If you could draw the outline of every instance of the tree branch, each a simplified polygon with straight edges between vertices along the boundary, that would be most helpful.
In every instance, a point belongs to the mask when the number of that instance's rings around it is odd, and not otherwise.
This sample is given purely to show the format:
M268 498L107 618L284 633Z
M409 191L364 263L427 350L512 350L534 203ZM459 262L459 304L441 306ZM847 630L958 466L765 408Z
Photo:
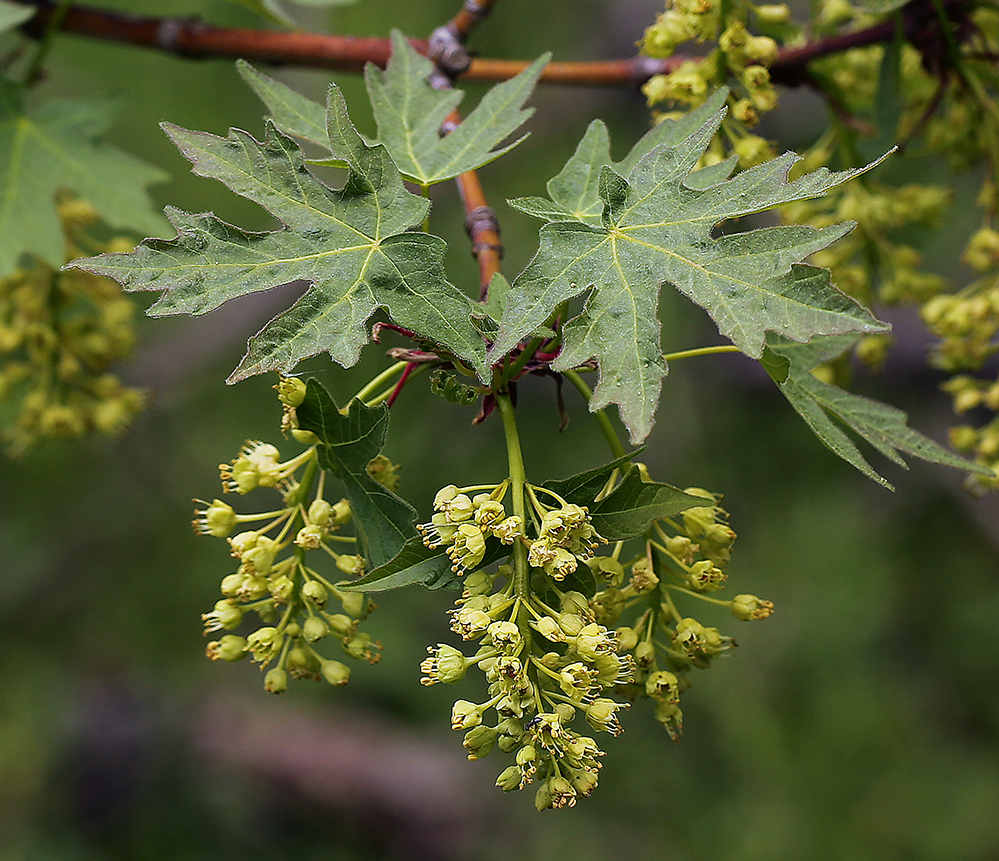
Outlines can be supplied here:
M128 15L86 6L71 6L58 28L64 32L149 48L189 58L242 58L253 62L359 72L368 61L384 67L391 52L388 39L308 33L217 27L192 19ZM552 84L637 88L653 75L668 72L684 61L697 58L679 54L666 59L639 57L590 62L552 62L543 71L540 82ZM865 29L822 39L804 46L781 50L770 71L774 82L796 87L805 81L804 69L812 60L854 48L890 41L896 31L893 22L885 22ZM474 58L460 77L465 80L499 81L511 78L528 66L526 61ZM40 38L57 8L50 2L15 1L39 10L21 29L30 36ZM474 22L461 16L473 14L465 8L448 24L467 34ZM427 41L413 39L410 44L424 55L431 53ZM480 8L492 4L479 1Z

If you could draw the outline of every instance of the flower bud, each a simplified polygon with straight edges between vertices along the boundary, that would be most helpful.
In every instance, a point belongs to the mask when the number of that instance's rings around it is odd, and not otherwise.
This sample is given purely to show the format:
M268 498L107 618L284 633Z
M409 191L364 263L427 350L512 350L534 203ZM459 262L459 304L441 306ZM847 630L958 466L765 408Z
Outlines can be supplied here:
M318 607L323 607L327 601L328 595L326 588L319 582L315 580L308 580L301 588L301 594L303 598L308 600Z
M480 725L470 730L466 735L463 741L463 745L468 752L468 759L475 760L485 757L491 750L495 742L497 734L496 728Z
M306 383L301 378L285 375L281 375L279 382L274 388L277 390L280 402L286 406L295 408L301 405L305 399L306 391Z
M286 692L288 681L288 675L285 670L278 668L273 668L266 673L264 683L265 691L276 694Z
M349 575L356 576L363 574L365 567L364 557L357 555L340 555L336 557L336 567L343 572Z
M222 660L228 662L238 662L247 656L246 642L244 638L232 634L221 637L219 641L208 644L206 651L208 657L213 660Z
M506 768L498 777L495 785L505 792L516 790L520 788L521 780L521 774L519 769L514 764Z
M350 675L350 668L338 661L334 660L322 661L321 668L321 675L326 682L334 686L340 686L344 685L349 681Z
M317 616L311 616L307 618L302 626L302 636L309 642L316 642L329 634L330 630L329 626L325 620Z
M482 716L482 710L479 705L463 699L459 699L453 705L451 715L451 728L456 731L470 729L481 724Z
M197 532L224 538L228 536L237 523L237 516L233 508L223 501L215 499L205 510L196 512L199 516L193 524Z
M322 498L316 498L310 505L307 512L307 519L309 523L324 528L328 525L333 515L333 507L329 502Z
M742 594L735 596L731 603L731 609L736 618L745 621L767 619L773 612L773 602L762 600L754 595Z

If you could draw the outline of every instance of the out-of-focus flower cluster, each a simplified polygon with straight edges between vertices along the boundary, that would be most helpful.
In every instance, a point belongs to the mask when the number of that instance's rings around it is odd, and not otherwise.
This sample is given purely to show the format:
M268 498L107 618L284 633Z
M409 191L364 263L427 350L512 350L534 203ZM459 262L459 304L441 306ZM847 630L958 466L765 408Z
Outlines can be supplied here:
M146 402L143 391L125 386L108 368L131 353L134 344L133 307L116 282L77 270L57 271L39 261L0 280L0 418L3 443L11 455L21 455L43 437L77 437L93 431L112 435L124 429ZM84 227L97 222L97 214L86 202L67 198L57 208L66 237L66 259L72 259L84 253L73 241ZM123 251L132 249L132 241L120 238L100 246L100 250Z

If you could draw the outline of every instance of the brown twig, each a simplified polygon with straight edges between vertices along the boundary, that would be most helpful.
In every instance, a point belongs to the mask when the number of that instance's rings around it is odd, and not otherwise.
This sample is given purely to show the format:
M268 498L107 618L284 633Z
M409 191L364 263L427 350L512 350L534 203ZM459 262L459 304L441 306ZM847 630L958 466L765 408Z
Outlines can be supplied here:
M110 41L141 46L189 58L239 58L276 65L289 65L357 72L369 61L384 67L390 54L390 42L386 39L307 33L217 27L192 19L128 15L86 6L72 6L59 26L62 31ZM585 86L636 87L655 74L664 73L692 56L676 55L666 60L637 57L606 61L549 63L539 79L543 83ZM828 37L798 48L782 49L770 70L773 81L793 87L802 83L802 70L812 60L854 48L890 41L894 34L894 23L887 22L854 32ZM475 58L461 76L465 80L507 80L529 65L523 61ZM46 0L14 0L39 10L21 29L32 37L40 37L56 7ZM428 41L410 40L419 52L429 54ZM458 23L455 27L469 27L469 23ZM463 19L461 12L452 23Z

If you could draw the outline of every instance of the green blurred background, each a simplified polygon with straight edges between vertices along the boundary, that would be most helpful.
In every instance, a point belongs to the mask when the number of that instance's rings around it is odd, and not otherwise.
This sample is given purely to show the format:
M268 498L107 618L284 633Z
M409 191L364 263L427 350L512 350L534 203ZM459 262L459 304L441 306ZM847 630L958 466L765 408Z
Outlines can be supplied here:
M217 463L231 459L245 439L280 441L271 378L222 386L250 336L284 301L259 295L201 319L142 320L139 355L123 374L154 392L154 402L122 440L46 445L20 461L0 463L0 859L524 859L688 858L984 861L999 858L999 594L996 502L967 496L956 473L921 465L885 473L899 490L889 494L822 449L753 362L735 356L675 364L664 388L659 420L645 457L657 479L721 491L738 533L729 588L773 599L778 612L765 624L704 617L737 637L739 648L697 679L684 701L685 735L675 746L641 706L626 715L626 734L609 740L599 790L572 810L536 815L530 791L506 796L492 788L500 759L469 763L447 721L452 700L479 690L420 686L417 666L427 644L450 640L444 613L453 595L412 591L385 594L371 623L385 647L379 667L358 666L344 690L298 683L282 698L266 696L255 668L206 662L199 615L211 608L230 563L223 542L190 532L191 498L217 495ZM161 120L222 134L230 124L260 132L262 111L229 62L183 60L65 36L56 42L45 93L78 94L117 89L125 105L115 141L172 172L173 180L155 191L158 203L215 212L246 227L267 229L264 213L196 177L156 127ZM540 193L595 115L610 122L619 158L649 122L641 97L616 91L547 88L536 94L532 134L519 153L481 171L487 194L500 213L510 275L534 252L533 224L501 203L504 198ZM540 3L504 0L472 39L484 56L531 58L551 48L559 60L627 56L659 7L649 0ZM439 486L498 480L504 476L502 435L495 420L471 430L471 412L413 393L396 404L387 454L404 465L403 493L426 509ZM606 459L602 441L579 400L569 396L570 426L561 434L549 379L522 385L520 410L529 476L539 479L580 471ZM904 311L892 314L901 347L880 378L859 378L859 388L911 411L914 425L940 439L951 416L935 375L924 367L920 329ZM386 35L390 25L421 37L456 11L455 3L370 1L304 18L306 25L345 33ZM449 277L472 292L476 279L452 188L435 196L436 227L450 240ZM825 122L821 107L795 92L786 96L785 123L766 128L787 149L809 144ZM137 13L200 15L219 24L255 26L252 16L227 3L148 2L104 4ZM664 347L671 351L713 342L703 315L666 296ZM378 347L368 347L360 366L347 372L316 359L310 365L342 401L384 364ZM360 80L339 75L355 122L368 128ZM283 79L319 97L329 76L288 69ZM945 236L937 248L942 261L957 257Z

